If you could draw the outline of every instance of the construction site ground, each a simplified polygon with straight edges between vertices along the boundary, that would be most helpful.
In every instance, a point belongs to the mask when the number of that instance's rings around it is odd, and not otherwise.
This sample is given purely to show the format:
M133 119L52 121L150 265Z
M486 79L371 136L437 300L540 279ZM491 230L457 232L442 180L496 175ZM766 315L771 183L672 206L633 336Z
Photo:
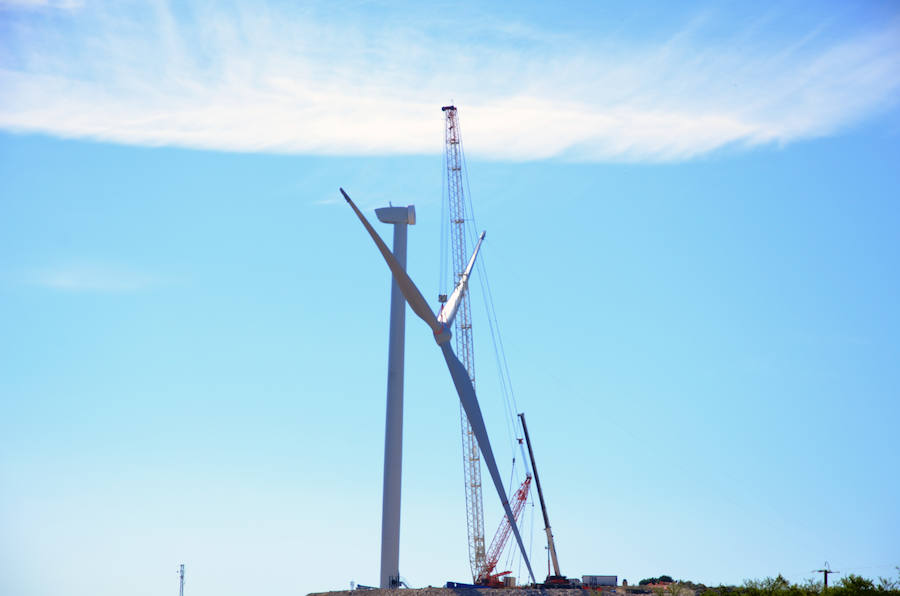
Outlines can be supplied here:
M454 588L429 587L418 589L381 589L312 593L307 596L582 596L587 594L600 596L600 592L596 590L546 588L505 588L501 589L481 588ZM604 589L603 594L625 593L621 587L617 589L611 587Z

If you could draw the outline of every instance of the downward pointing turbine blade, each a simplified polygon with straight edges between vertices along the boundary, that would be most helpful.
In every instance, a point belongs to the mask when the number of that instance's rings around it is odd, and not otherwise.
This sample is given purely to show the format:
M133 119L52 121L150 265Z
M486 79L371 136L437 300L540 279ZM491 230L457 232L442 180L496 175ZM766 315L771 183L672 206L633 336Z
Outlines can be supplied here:
M442 327L425 299L381 238L344 190L340 188L341 193L363 224L387 263L404 297L414 312L424 321L428 324L436 335L442 332Z
M497 465L493 455L483 418L475 391L466 369L453 352L448 341L440 345L460 400L479 445L484 461L487 466L509 522L517 541L533 583L537 583L526 551L507 497Z

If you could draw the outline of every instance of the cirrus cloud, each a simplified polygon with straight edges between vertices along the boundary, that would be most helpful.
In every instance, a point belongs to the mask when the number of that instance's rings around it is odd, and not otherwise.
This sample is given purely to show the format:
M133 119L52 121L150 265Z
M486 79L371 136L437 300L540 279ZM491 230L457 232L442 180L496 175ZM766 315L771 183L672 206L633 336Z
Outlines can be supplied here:
M71 263L69 264L35 270L29 274L28 281L33 285L53 290L68 292L109 293L127 293L142 290L158 284L160 279L150 275L130 269L106 264Z
M749 31L717 42L702 35L716 24L687 22L682 31L654 41L598 36L599 41L503 22L481 22L479 32L461 39L435 34L423 20L369 26L318 16L314 11L254 10L238 5L214 9L198 6L178 13L160 2L152 11L97 9L77 11L68 29L58 20L23 20L11 26L0 64L0 128L139 145L170 145L214 150L344 155L435 153L441 150L439 107L454 98L461 107L468 153L488 158L522 160L553 158L593 161L673 161L690 159L730 145L750 147L829 135L893 106L900 90L900 23L896 20L863 30L825 34L822 27L794 35L769 36Z

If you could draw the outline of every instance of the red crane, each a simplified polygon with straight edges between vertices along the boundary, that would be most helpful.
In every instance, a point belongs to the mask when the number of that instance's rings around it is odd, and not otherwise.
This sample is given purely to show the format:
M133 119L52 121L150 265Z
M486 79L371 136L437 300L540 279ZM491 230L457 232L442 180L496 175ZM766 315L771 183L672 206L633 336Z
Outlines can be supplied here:
M501 576L509 575L510 571L494 573L500 557L511 533L511 526L508 518L504 516L487 552L485 565L481 574L476 580L475 584L493 587L503 587ZM532 479L532 474L528 474L523 482L511 499L511 503L514 520L517 524L527 499Z

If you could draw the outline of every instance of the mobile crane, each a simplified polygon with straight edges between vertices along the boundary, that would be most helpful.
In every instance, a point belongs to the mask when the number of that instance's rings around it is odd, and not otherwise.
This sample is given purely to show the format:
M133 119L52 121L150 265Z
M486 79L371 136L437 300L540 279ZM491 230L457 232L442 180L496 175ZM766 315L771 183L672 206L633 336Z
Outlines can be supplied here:
M485 567L475 581L475 585L499 588L504 587L502 577L511 573L509 570L495 574L495 570L511 532L511 526L508 519L504 516L487 552ZM532 478L529 472L525 479L511 500L514 519L518 523L522 511L527 500Z
M557 556L554 538L552 533L544 497L543 495L529 434L525 420L524 412L519 414L530 458L532 471L537 489L545 526L545 530L547 537L549 552L553 567L553 574L547 576L544 586L561 588L568 587L575 587L576 583L561 574Z

